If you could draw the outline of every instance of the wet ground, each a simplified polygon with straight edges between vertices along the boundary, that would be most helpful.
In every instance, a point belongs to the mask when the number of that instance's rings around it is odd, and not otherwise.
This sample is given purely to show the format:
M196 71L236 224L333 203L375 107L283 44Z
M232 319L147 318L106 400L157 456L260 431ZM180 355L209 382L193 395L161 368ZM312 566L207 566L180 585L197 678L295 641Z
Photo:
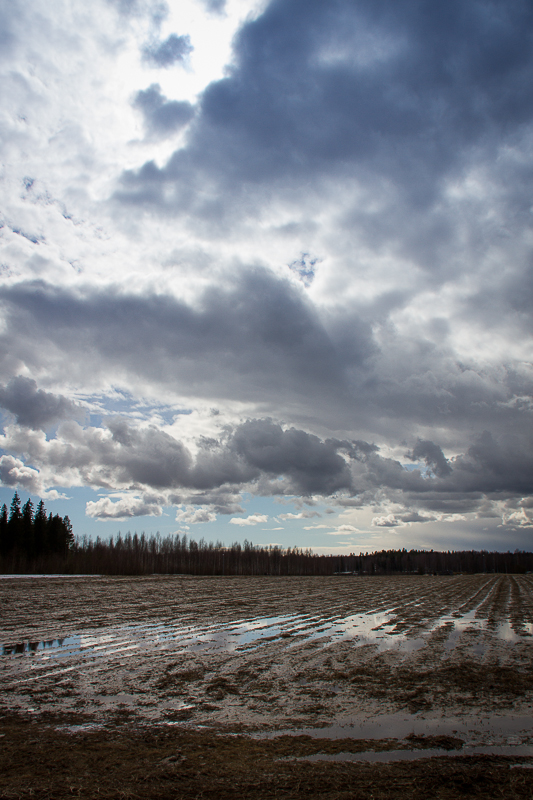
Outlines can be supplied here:
M102 578L98 577L6 578L0 581L0 706L9 742L39 729L38 741L66 741L71 751L81 738L95 746L113 733L113 741L146 736L161 742L202 740L210 755L226 741L240 742L238 750L252 772L264 757L277 774L308 775L310 768L329 780L354 770L419 770L422 763L472 765L488 759L506 776L504 797L522 796L519 779L533 764L533 576L481 576L307 577L202 578L182 577ZM342 790L332 781L332 798Z

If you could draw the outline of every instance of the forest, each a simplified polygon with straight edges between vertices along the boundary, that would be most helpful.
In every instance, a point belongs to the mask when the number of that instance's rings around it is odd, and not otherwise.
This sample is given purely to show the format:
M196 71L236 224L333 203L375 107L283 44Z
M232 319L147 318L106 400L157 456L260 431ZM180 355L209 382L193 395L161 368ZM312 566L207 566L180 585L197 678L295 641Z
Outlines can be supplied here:
M355 555L317 555L309 549L256 546L246 540L241 544L237 542L228 547L219 542L196 541L180 534L165 536L126 533L106 540L75 537L68 516L48 515L41 499L35 510L30 499L23 506L16 492L9 511L3 504L0 521L0 574L85 574L120 575L169 574L214 575L346 575L493 573L524 573L533 571L533 552L522 552L391 550Z
M41 562L45 563L51 558L66 559L74 543L72 528L68 515L62 518L58 515L47 514L43 501L40 500L35 510L30 498L22 507L19 495L16 491L9 510L4 502L0 514L0 563L4 571L11 566L16 572L30 570L33 564Z

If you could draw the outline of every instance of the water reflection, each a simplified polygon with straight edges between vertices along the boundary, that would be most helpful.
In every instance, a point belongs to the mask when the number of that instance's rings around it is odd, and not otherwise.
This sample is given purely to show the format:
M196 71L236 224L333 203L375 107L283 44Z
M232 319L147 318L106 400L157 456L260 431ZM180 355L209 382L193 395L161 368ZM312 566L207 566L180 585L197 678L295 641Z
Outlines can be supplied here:
M477 617L478 607L466 613L443 616L417 629L418 635L413 635L413 628L406 627L399 619L394 609L327 618L309 614L289 614L266 617L257 617L199 626L161 622L130 625L71 635L60 638L4 645L1 650L1 656L37 656L44 660L62 659L71 656L80 656L84 658L115 657L141 650L182 650L219 652L245 651L281 641L289 648L311 641L324 648L334 643L352 641L356 646L373 645L380 651L395 649L407 653L415 651L425 646L429 637L437 630L443 628L448 631L444 647L446 651L454 650L465 632L488 633L505 642L529 641L533 634L533 625L528 623L517 626L509 621L491 624L485 619ZM484 651L483 641L473 645L481 655Z
M1 655L18 655L27 653L31 653L31 654L48 649L62 647L65 640L63 637L59 639L52 639L44 641L32 642L25 642L2 646Z
M528 745L520 745L518 746L487 746L465 747L458 753L441 748L412 750L366 751L358 753L316 754L298 758L282 759L285 761L289 760L317 762L319 761L344 762L390 763L400 761L407 761L438 757L453 757L459 754L463 756L475 756L482 755L516 757L533 757L533 747Z
M501 716L491 715L476 717L439 717L433 718L421 717L415 714L392 713L381 714L364 719L358 718L345 720L329 726L314 728L283 729L274 731L262 731L254 734L254 738L263 739L270 739L285 735L300 736L322 739L382 740L387 739L408 740L413 736L421 737L452 736L462 740L468 747L480 746L503 747L533 744L533 716Z

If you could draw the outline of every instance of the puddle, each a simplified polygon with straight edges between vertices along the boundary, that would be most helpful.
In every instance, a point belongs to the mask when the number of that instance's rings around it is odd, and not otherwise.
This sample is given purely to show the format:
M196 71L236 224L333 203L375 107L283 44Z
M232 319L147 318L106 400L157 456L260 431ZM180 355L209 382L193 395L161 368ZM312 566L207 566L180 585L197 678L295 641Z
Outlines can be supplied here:
M452 751L441 748L435 748L423 750L409 750L369 751L358 753L316 754L299 758L280 759L286 761L302 761L317 762L321 761L338 762L360 762L383 763L418 760L426 758L443 757L454 758L481 755L516 757L533 757L533 746L489 746L465 747L458 751Z
M314 640L324 637L334 641L354 640L359 644L377 644L379 651L396 648L409 652L413 652L425 645L425 640L421 637L412 638L403 633L396 630L396 623L390 621L395 609L391 609L380 613L356 614L334 620L323 620L306 638Z
M513 624L509 621L492 624L486 619L475 617L475 611L472 611L458 618L450 617L442 617L434 627L433 630L446 625L453 627L445 644L445 650L449 652L456 647L462 634L467 631L490 633L490 635L500 641L511 644L519 642L527 642L528 637L533 636L533 625L529 623L523 623L518 632L513 628ZM474 652L483 657L486 647L480 643L473 646Z
M461 739L469 746L516 746L533 742L533 716L516 716L512 717L492 716L465 719L464 717L426 718L405 714L384 714L366 719L351 719L328 727L290 729L253 733L254 738L274 738L286 735L330 739L400 739L404 739L411 735L418 736L453 736Z
M4 645L1 651L2 656L40 656L43 660L58 659L70 656L97 657L121 655L128 651L144 649L160 650L177 649L229 652L259 647L270 641L281 639L289 648L306 641L320 641L322 645L345 640L353 640L358 644L374 644L381 650L396 648L410 652L425 645L424 638L409 638L403 633L395 634L393 625L389 621L391 611L377 614L360 614L339 618L327 619L301 615L282 615L274 617L262 617L203 626L183 626L157 623L110 628L96 633L81 633L61 638Z
M1 655L20 655L26 653L34 653L49 649L54 649L61 648L63 645L64 639L50 639L50 640L34 642L25 642L12 645L6 645L2 646Z
M314 615L292 614L246 619L203 626L150 623L101 629L96 632L78 633L60 638L7 644L1 647L1 656L39 657L42 661L70 657L95 658L114 657L135 651L159 650L220 651L231 652L259 647L278 639L290 648L306 642L314 642L323 647L343 641L352 641L357 645L373 644L380 651L395 649L407 653L415 652L426 645L428 639L438 628L448 627L450 632L444 646L446 651L454 650L463 632L468 630L488 632L505 643L528 642L533 638L533 623L522 624L518 633L508 621L489 626L488 620L476 617L478 607L462 615L455 614L439 618L418 636L410 636L408 632L399 629L395 609L327 618ZM474 653L482 657L485 651L484 643L474 643Z

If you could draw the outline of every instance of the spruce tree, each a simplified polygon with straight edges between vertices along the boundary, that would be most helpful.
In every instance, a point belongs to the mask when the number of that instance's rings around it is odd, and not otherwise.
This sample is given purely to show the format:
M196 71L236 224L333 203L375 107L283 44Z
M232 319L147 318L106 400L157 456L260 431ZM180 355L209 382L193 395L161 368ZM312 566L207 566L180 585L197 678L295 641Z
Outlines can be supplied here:
M47 534L47 518L46 511L43 500L41 499L37 506L34 519L34 533L35 555L38 557L48 552L49 548Z
M21 549L29 561L35 557L34 538L34 533L33 504L29 498L22 508L21 535Z
M74 543L74 537L72 524L67 514L64 518L63 516L64 543L65 549L70 549Z
M7 526L7 540L6 553L9 554L20 545L21 531L22 524L21 501L17 492L16 491L11 503L9 518Z
M7 529L8 523L8 513L6 504L4 503L1 510L0 517L0 555L6 555L7 551L7 541L8 533Z
M72 531L72 526L68 517L62 518L57 514L52 516L51 512L48 519L47 528L49 547L50 553L60 554L65 553L73 543L74 539Z

